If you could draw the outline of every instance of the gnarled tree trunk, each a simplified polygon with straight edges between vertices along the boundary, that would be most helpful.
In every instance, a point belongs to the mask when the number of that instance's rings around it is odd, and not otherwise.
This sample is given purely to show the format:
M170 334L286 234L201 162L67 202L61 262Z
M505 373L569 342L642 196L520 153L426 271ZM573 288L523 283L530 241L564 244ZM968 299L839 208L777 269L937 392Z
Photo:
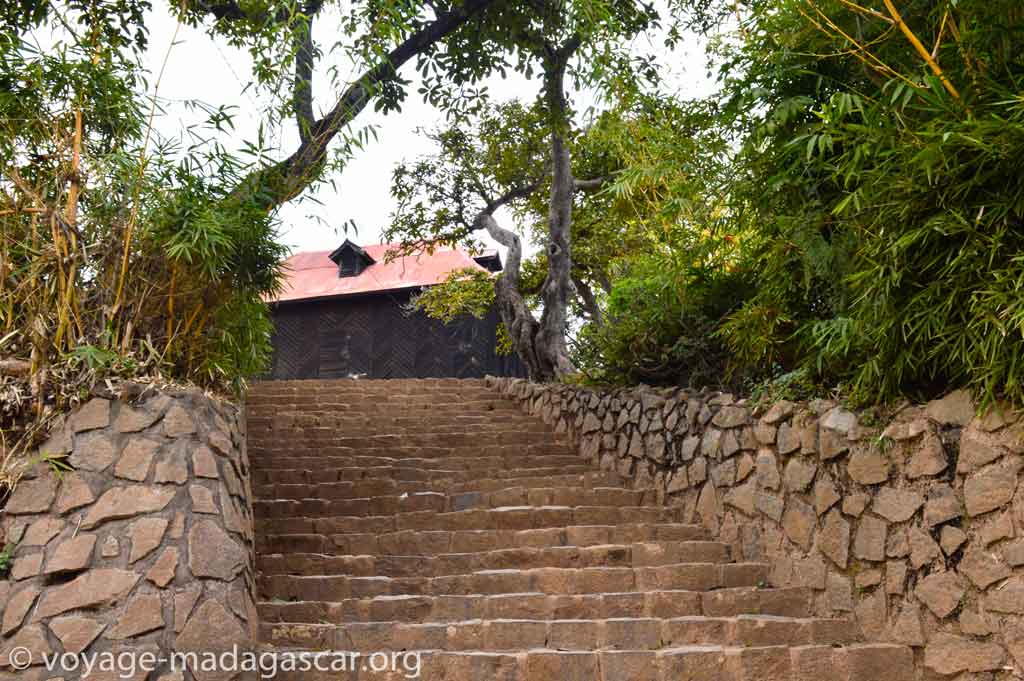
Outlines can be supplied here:
M548 272L541 290L543 309L539 322L526 304L519 290L522 249L521 241L515 233L499 226L492 213L514 196L492 203L477 218L474 229L486 229L493 238L508 249L506 268L495 282L496 302L502 321L509 333L515 351L527 368L531 380L545 382L576 371L569 356L566 335L569 301L575 292L571 277L571 234L573 195L577 187L572 173L570 152L565 137L569 115L564 89L565 70L569 58L580 44L574 37L559 49L548 48L545 66L544 89L551 129L552 182L549 201L547 254Z

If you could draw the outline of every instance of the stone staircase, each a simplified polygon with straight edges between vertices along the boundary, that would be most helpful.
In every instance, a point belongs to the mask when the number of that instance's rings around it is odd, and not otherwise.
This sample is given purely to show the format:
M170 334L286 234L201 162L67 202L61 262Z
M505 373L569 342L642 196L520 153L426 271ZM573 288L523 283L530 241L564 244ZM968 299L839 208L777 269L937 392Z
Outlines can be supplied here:
M526 415L475 380L428 380L267 382L255 384L248 398L248 449L253 469L262 645L271 650L423 651L421 677L430 681L636 681L830 679L902 681L913 677L907 666L909 650L901 646L859 643L857 627L849 621L813 617L812 592L801 588L766 588L769 565L734 561L728 545L708 536L703 527L684 522L683 508L663 505L654 490L633 489L615 473L595 470L542 422ZM408 672L371 674L365 670L329 679L408 679Z

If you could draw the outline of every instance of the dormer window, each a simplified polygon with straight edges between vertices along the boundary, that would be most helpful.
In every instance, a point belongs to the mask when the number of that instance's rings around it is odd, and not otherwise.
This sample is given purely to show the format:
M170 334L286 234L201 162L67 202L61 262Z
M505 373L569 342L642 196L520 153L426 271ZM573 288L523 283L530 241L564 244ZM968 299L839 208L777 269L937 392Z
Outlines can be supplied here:
M338 265L339 277L351 277L360 275L366 268L375 263L374 259L363 249L346 238L343 244L330 254L329 258Z

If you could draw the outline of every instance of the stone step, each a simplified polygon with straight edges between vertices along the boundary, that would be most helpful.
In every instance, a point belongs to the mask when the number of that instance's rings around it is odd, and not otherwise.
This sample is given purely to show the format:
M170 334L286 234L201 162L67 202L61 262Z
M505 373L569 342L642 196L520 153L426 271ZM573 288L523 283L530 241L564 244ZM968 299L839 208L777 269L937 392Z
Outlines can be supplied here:
M586 464L585 460L577 454L557 445L523 445L515 446L445 449L420 447L398 448L391 447L354 449L340 447L294 448L259 448L249 453L253 468L278 468L345 467L393 465L434 468L440 463L445 468L500 466L497 470L515 470L519 468Z
M544 648L518 652L454 651L406 651L375 658L359 657L352 664L356 672L336 672L281 671L275 681L388 681L415 678L425 681L847 681L916 681L911 648L892 644L853 644L845 646L772 646L766 647L686 646L648 650L561 651Z
M370 412L380 409L400 413L405 408L426 408L430 406L459 407L466 411L482 412L502 410L522 412L517 405L496 395L492 392L484 390L463 393L442 391L411 394L396 394L384 392L341 392L333 394L324 393L269 395L259 394L247 396L247 408L257 415L272 411L279 406L291 410L318 410L325 411Z
M444 622L479 619L591 619L659 617L674 618L691 616L728 617L751 614L775 615L801 618L811 616L813 592L806 588L779 588L733 587L706 592L679 590L573 595L552 595L534 592L514 594L445 596L404 595L342 600L337 602L315 601L264 601L258 605L262 621L273 622L332 623L379 621L412 622Z
M434 531L412 530L378 533L334 533L339 528L332 519L259 519L256 527L260 553L287 553L296 552L325 554L376 555L411 555L430 556L449 553L483 552L519 548L546 548L568 546L586 547L595 545L649 542L680 542L705 540L706 532L701 526L679 523L667 524L649 523L637 524L572 526L521 530L478 530Z
M258 586L261 600L337 601L352 598L365 598L390 595L456 595L537 592L551 594L584 594L663 590L707 591L729 587L756 586L767 580L769 567L762 563L685 563L648 567L541 568L502 570L484 570L464 574L435 577L380 577L265 575L259 577Z
M386 433L394 429L404 430L408 429L449 431L460 428L462 432L482 432L507 429L511 426L528 428L536 432L554 432L548 426L532 417L516 412L497 417L491 412L484 414L437 414L427 413L412 415L403 414L387 416L341 412L320 412L303 410L291 411L279 409L262 415L249 415L247 421L248 433L262 435L266 433L311 427L336 428L352 435L355 429L364 428L373 433Z
M297 520L301 518L323 518L326 522L319 526L331 530L320 534L392 532L404 530L518 530L563 527L578 525L606 525L642 523L681 523L688 515L683 507L644 506L640 507L617 506L543 507L526 506L444 512L432 511L413 511L387 515L307 515L296 512L297 508L282 504L272 509L281 515L265 516L261 512L265 507L255 502L256 518L273 517ZM326 504L342 504L348 502L323 502L309 506L310 510L327 511Z
M396 459L391 457L358 455L309 457L295 456L290 459L283 455L274 459L258 459L252 462L252 469L269 471L282 470L334 470L342 468L371 468L396 465L430 471L452 468L481 477L482 473L489 476L496 471L505 470L510 471L543 468L557 468L586 465L584 461L576 455L554 454L536 454L516 455L510 454L506 456L488 456L437 458L418 458Z
M367 434L351 436L344 432L329 428L316 427L294 430L276 431L259 439L263 447L289 446L293 448L319 446L344 447L360 449L390 447L455 447L459 446L476 447L492 445L558 444L552 433L543 432L525 432L521 429L506 432L460 433Z
M742 615L730 618L710 618L698 616L675 618L558 619L552 620L509 619L416 623L394 622L360 622L336 624L261 623L261 640L273 646L346 650L396 651L429 649L453 651L478 650L491 652L545 649L587 651L610 650L649 650L694 645L746 646L753 647L817 645L833 646L857 642L850 622L838 619L810 618L803 619L762 615Z
M589 465L579 464L569 472L560 467L506 471L485 471L472 477L464 471L450 470L391 467L324 469L307 470L297 469L279 469L254 471L253 488L257 497L272 498L276 496L275 485L297 485L318 486L324 484L337 486L348 485L350 499L390 493L399 494L417 491L455 492L476 491L493 491L516 486L535 488L555 486L588 489L596 487L625 487L627 481L613 471L593 471Z
M344 515L381 515L430 510L442 512L524 506L554 506L571 507L588 506L629 507L658 505L658 492L652 489L626 489L619 487L602 487L587 489L560 487L529 488L522 486L509 487L491 492L472 491L451 493L435 492L421 492L365 497L351 497L351 488L343 483L326 483L315 486L299 485L273 485L274 496L261 491L253 505L257 516L268 517Z
M438 554L433 556L376 554L342 555L294 552L259 555L256 566L264 575L335 575L404 577L449 575L485 570L551 567L567 568L580 567L641 567L694 562L723 563L730 560L730 547L726 543L707 541L657 542L626 544L507 549L484 552Z

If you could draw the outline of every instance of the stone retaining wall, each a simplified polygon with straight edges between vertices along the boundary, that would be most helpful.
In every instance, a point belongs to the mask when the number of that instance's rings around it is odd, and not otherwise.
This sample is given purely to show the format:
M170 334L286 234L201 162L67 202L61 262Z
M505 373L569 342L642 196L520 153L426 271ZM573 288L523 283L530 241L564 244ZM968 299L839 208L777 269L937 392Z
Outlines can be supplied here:
M1007 679L1024 677L1024 485L1017 484L1024 461L1024 418L998 410L978 418L969 396L961 390L923 406L907 406L886 424L865 423L866 418L825 399L804 403L781 402L760 410L727 394L647 389L604 391L492 378L488 383L570 437L587 459L634 480L636 487L656 489L665 503L684 505L689 516L732 545L735 556L771 562L771 585L812 587L818 614L850 617L869 640L895 642L914 646L923 678Z
M94 397L60 424L39 454L66 462L67 470L44 461L36 464L17 486L3 512L2 526L8 543L16 544L8 577L0 582L0 679L11 667L13 650L26 647L32 654L33 668L13 674L10 679L118 679L114 671L49 673L39 667L44 653L150 652L155 656L191 651L206 653L253 646L258 626L255 606L252 504L243 422L236 408L193 391L152 392L134 403ZM149 675L140 669L131 679L189 680L189 674L169 674L169 663ZM196 679L226 678L196 670Z

